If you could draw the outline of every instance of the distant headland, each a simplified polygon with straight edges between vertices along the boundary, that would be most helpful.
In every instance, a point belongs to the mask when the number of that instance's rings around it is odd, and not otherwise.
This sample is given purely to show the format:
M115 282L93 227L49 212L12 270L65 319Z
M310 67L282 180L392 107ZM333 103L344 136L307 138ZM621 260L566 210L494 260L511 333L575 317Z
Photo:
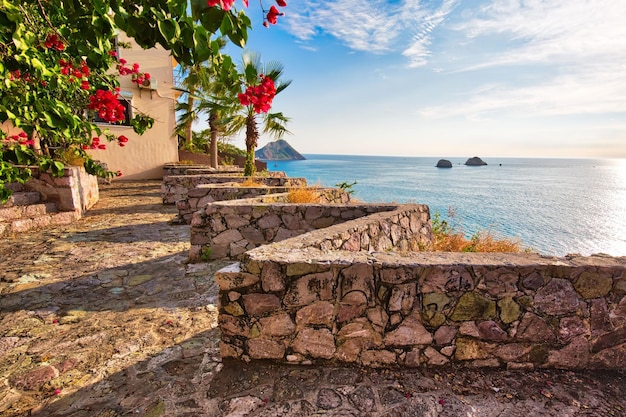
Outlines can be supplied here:
M269 143L255 152L255 157L260 160L272 161L285 160L303 160L307 159L297 151L285 140L280 139Z

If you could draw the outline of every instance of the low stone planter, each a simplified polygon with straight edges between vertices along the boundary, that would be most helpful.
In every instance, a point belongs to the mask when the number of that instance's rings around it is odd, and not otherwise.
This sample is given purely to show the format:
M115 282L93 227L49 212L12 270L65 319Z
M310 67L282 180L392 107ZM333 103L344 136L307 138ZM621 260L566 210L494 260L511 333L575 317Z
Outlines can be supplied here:
M56 203L59 210L65 212L71 211L76 212L79 217L86 211L95 205L99 199L99 190L97 177L93 175L87 174L83 167L73 166L67 166L63 177L55 177L48 173L40 173L37 167L33 168L33 177L25 185L25 189L38 192L42 195L43 202Z
M83 167L67 167L63 177L55 177L47 173L40 173L37 167L30 167L34 177L24 184L8 184L14 193L6 204L0 204L0 236L18 235L29 230L68 224L82 217L84 213L94 205L99 199L99 191L97 177L87 174Z

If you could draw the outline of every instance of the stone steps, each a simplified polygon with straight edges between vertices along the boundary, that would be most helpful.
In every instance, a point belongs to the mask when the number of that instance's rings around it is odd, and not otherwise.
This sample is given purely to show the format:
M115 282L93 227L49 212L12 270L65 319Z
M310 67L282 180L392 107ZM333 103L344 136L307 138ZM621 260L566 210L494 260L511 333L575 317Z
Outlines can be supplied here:
M58 225L69 224L78 218L75 212L60 212L56 203L52 202L42 202L42 198L39 192L31 191L23 191L23 187L16 186L11 188L15 191L6 204L0 204L0 236L6 236L52 225Z

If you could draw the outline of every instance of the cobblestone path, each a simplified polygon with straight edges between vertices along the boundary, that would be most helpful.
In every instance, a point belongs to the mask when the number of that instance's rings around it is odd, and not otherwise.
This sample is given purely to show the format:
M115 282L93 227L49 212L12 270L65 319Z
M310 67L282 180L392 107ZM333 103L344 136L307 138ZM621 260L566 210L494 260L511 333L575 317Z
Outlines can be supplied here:
M0 416L101 417L294 416L626 416L626 375L622 373L551 371L522 372L468 369L367 370L329 366L294 367L255 363L222 363L219 357L216 302L217 290L212 278L214 272L229 263L188 264L189 226L168 224L175 214L175 208L161 205L158 181L120 182L101 187L101 201L77 223L49 230L36 231L0 241Z

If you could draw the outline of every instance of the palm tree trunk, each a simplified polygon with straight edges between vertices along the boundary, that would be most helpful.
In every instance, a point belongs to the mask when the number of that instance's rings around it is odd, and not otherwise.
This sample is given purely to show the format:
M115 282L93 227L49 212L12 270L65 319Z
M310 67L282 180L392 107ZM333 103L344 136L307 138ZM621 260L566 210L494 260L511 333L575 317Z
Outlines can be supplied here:
M209 116L210 140L210 163L212 168L217 168L218 164L218 145L217 147L218 140L218 136L217 121L219 117L217 112L211 112Z
M185 131L185 144L188 149L191 147L192 143L193 134L192 130L193 118L190 118L186 126ZM194 99L191 95L192 94L189 94L187 100L188 107L188 111L191 112L193 111Z
M247 117L246 128L246 149L247 155L245 164L244 169L244 176L252 176L255 171L255 149L257 145L258 137L259 136L254 113L250 112Z

